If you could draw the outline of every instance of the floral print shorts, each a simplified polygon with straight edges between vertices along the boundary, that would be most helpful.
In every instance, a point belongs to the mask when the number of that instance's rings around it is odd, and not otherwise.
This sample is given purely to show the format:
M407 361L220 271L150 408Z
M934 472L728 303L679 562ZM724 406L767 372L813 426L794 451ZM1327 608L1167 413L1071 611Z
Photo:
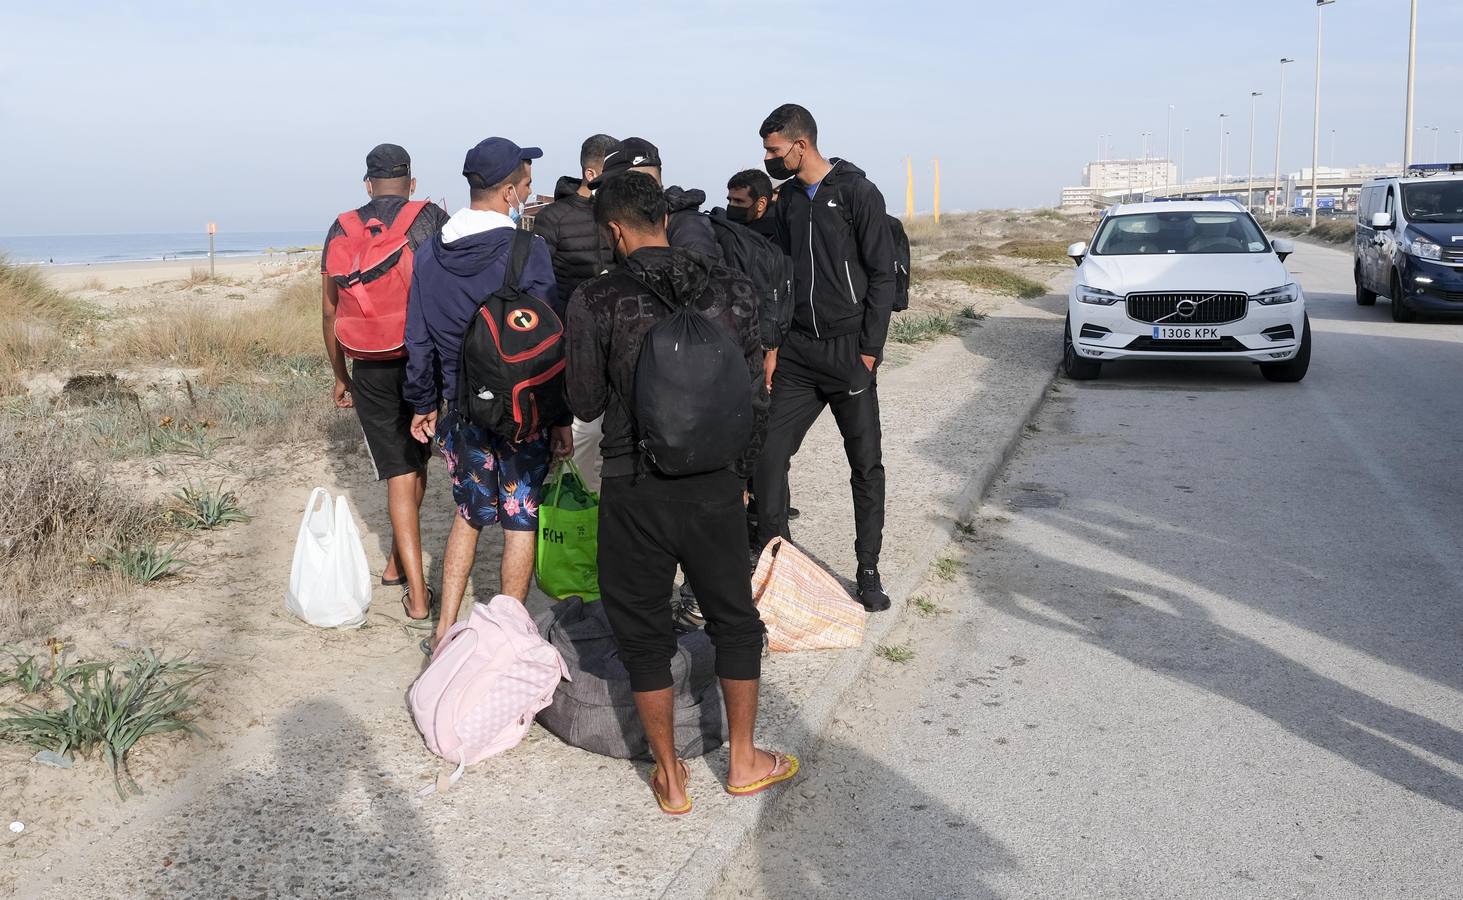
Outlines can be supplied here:
M499 523L507 531L537 531L542 486L549 468L549 435L544 431L524 442L515 444L484 429L466 422L454 411L447 414L437 426L437 446L448 467L453 486L453 496L461 516L470 524L479 529Z

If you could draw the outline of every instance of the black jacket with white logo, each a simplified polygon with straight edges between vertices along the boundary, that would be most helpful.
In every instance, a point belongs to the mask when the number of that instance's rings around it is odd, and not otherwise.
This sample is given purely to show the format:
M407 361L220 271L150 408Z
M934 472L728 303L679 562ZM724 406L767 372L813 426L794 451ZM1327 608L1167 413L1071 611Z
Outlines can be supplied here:
M822 339L858 333L860 354L881 358L895 296L894 249L882 194L857 166L834 157L833 166L810 200L805 184L797 177L783 185L775 207L777 243L794 261L794 301L793 330Z

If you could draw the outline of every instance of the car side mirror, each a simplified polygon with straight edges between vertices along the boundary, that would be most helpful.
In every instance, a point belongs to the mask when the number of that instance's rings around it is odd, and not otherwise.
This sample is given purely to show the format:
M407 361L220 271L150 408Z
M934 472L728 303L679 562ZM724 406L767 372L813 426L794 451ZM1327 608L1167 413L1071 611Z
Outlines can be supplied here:
M1374 229L1383 230L1390 230L1393 226L1393 218L1390 213L1382 212L1372 214L1371 225Z
M1072 259L1075 264L1080 266L1084 259L1087 253L1088 247L1085 242L1077 242L1070 245L1067 249L1067 255Z
M1294 253L1295 247L1294 242L1288 239L1275 239L1272 243L1272 249L1281 261L1284 262L1286 258Z

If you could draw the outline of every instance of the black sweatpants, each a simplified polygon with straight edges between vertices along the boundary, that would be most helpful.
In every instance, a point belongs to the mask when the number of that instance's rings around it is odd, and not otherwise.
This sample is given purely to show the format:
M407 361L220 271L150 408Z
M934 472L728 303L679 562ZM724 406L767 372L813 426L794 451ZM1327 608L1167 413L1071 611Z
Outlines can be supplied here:
M830 406L842 437L850 469L856 533L855 550L860 567L877 566L881 551L885 509L885 475L882 459L877 380L859 358L857 333L823 340L793 331L781 345L775 372L767 436L754 480L759 515L755 546L759 548L775 537L790 538L786 515L789 495L788 474L792 457L798 452L806 434L825 408Z
M748 562L748 538L742 494L744 483L728 470L704 475L671 478L655 474L604 478L601 490L598 559L601 596L634 692L653 691L672 687L671 660L678 647L670 605L677 564L682 568L706 618L706 631L716 649L716 673L721 678L750 681L759 677L764 628L752 599Z

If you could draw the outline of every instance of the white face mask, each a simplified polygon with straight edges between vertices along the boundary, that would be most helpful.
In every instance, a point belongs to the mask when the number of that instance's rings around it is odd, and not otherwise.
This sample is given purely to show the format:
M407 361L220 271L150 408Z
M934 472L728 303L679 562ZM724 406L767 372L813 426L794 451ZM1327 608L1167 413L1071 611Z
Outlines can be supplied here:
M518 201L518 206L510 206L508 215L515 224L519 223L526 210L526 204L516 191L516 186L512 185L510 187Z

